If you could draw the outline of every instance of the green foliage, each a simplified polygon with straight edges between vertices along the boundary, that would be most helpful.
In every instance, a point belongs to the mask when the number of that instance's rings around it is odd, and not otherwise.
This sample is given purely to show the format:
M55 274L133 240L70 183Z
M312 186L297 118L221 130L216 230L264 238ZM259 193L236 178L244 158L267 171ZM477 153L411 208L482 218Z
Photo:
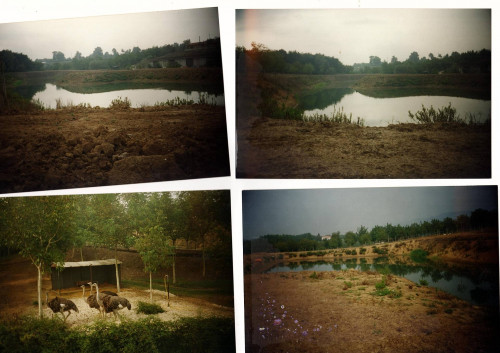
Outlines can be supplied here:
M16 53L9 50L2 50L0 53L0 72L19 72L40 70L42 68L42 64L37 62L33 62L27 55L20 53Z
M351 112L348 116L344 111L342 106L338 111L335 105L333 111L330 116L326 114L320 114L316 113L312 115L303 115L302 119L305 121L324 122L330 122L338 124L352 124L360 126L364 126L364 119L359 117L355 120L353 120Z
M162 307L158 304L153 304L140 301L139 301L137 305L137 309L136 309L138 313L143 313L149 315L161 313L165 312Z
M154 106L157 107L171 106L175 106L192 105L196 103L192 100L184 99L186 98L175 97L175 98L161 102L156 102Z
M386 255L388 252L388 250L383 248L380 248L376 246L373 246L373 252L380 255Z
M123 99L120 97L117 98L112 100L109 107L111 109L129 109L131 106L131 102L129 98L127 97L126 97Z
M313 275L312 273L309 277L312 279L319 279L319 277L315 271L314 270Z
M419 284L422 286L428 286L428 281L422 278L419 280Z
M427 261L428 252L424 250L420 249L416 249L412 251L411 250L410 257L413 261L418 263L422 263Z
M97 321L93 325L76 328L69 328L58 319L35 319L30 317L0 322L0 351L19 352L81 352L85 353L124 352L166 352L170 353L191 352L235 352L234 320L225 318L185 318L171 322L164 322L154 317L119 324L103 321Z

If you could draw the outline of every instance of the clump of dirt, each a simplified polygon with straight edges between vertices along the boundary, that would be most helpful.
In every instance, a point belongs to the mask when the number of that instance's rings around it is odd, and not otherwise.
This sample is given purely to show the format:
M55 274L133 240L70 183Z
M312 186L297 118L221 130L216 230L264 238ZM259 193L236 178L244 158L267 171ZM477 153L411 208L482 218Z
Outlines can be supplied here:
M245 276L245 329L246 349L251 352L275 352L279 351L298 352L431 352L496 351L498 347L498 318L496 312L489 312L487 308L473 306L441 291L417 285L403 278L371 272L348 270L343 272L250 274ZM383 281L386 294L376 293Z
M120 110L93 108L83 108L51 110L25 115L12 115L0 116L0 192L17 192L149 182L220 176L229 176L229 160L225 114L224 108L205 105L180 106L157 109L134 109Z

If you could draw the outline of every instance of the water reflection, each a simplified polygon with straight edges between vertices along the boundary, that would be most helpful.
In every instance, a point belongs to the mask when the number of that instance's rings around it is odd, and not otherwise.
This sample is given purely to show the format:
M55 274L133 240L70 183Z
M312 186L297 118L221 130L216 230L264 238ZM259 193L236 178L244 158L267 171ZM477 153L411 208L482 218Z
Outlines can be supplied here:
M380 273L393 274L410 280L418 284L422 280L428 281L428 286L438 288L476 305L482 305L499 306L498 287L498 268L494 266L475 266L457 267L445 263L439 264L432 263L420 264L388 263L387 257L374 258L372 264L366 263L366 259L347 259L343 261L331 262L320 261L316 262L305 262L281 263L266 272L271 273L277 272L324 271L338 271L350 269L365 271L376 271Z
M131 102L132 107L149 106L153 105L158 102L164 102L178 98L181 99L192 100L197 104L203 95L208 103L224 106L224 95L193 90L189 91L184 91L161 88L149 88L125 89L92 93L82 93L72 92L49 83L47 83L42 91L38 91L33 97L34 100L38 100L43 103L45 107L52 108L56 108L56 100L60 99L63 105L89 104L93 107L97 106L104 107L108 107L114 99L120 98L123 99L128 98Z
M300 97L299 102L300 108L303 109L306 116L312 116L316 114L331 116L334 111L338 111L342 108L347 115L352 114L353 119L362 118L367 126L385 126L392 123L407 122L415 122L408 116L408 111L415 112L422 109L422 104L428 108L432 105L436 109L447 106L451 103L452 107L456 108L457 112L461 118L465 118L469 114L473 114L479 122L485 121L491 117L491 100L485 100L451 96L437 95L421 95L398 97L374 97L368 96L350 89L335 89L320 92L315 95L305 96Z

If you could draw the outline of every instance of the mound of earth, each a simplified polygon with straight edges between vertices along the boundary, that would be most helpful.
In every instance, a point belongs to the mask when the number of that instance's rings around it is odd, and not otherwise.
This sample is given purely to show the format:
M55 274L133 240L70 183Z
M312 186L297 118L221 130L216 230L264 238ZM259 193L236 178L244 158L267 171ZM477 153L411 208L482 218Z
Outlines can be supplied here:
M224 108L205 105L192 105L179 107L163 107L159 109L121 109L79 108L51 110L25 115L10 115L0 116L0 192L17 192L162 181L223 176L230 175L225 114Z

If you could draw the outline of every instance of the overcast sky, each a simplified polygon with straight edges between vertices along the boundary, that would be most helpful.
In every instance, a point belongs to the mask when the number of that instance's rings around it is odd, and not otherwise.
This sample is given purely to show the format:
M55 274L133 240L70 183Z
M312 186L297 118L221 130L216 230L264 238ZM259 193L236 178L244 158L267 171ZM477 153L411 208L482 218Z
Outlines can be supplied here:
M361 224L370 230L373 226L389 223L405 225L434 218L441 219L448 216L454 218L460 214L469 213L478 208L490 210L497 209L497 187L480 186L470 187L366 188L290 190L255 190L243 192L243 238L249 239L268 234L299 234L308 233L326 235L336 231L343 233L351 230L356 231Z
M262 43L270 49L314 53L320 53L338 58L343 64L350 65L355 63L368 62L370 56L377 56L389 62L394 54L400 61L405 61L414 50L422 57L428 57L429 53L446 55L456 51L460 53L471 50L491 49L491 10L453 9L334 9L330 10L302 9L300 10L237 10L236 19L236 44L250 49L252 42Z
M219 31L218 12L217 8L203 8L199 9L140 13L123 15L101 16L67 19L0 24L0 49L8 49L15 52L27 54L30 59L52 58L52 51L60 51L70 58L79 50L83 56L89 56L98 45L105 52L111 53L113 48L127 50L137 46L142 49L168 44L179 43L187 39L195 42L209 38L220 37Z

